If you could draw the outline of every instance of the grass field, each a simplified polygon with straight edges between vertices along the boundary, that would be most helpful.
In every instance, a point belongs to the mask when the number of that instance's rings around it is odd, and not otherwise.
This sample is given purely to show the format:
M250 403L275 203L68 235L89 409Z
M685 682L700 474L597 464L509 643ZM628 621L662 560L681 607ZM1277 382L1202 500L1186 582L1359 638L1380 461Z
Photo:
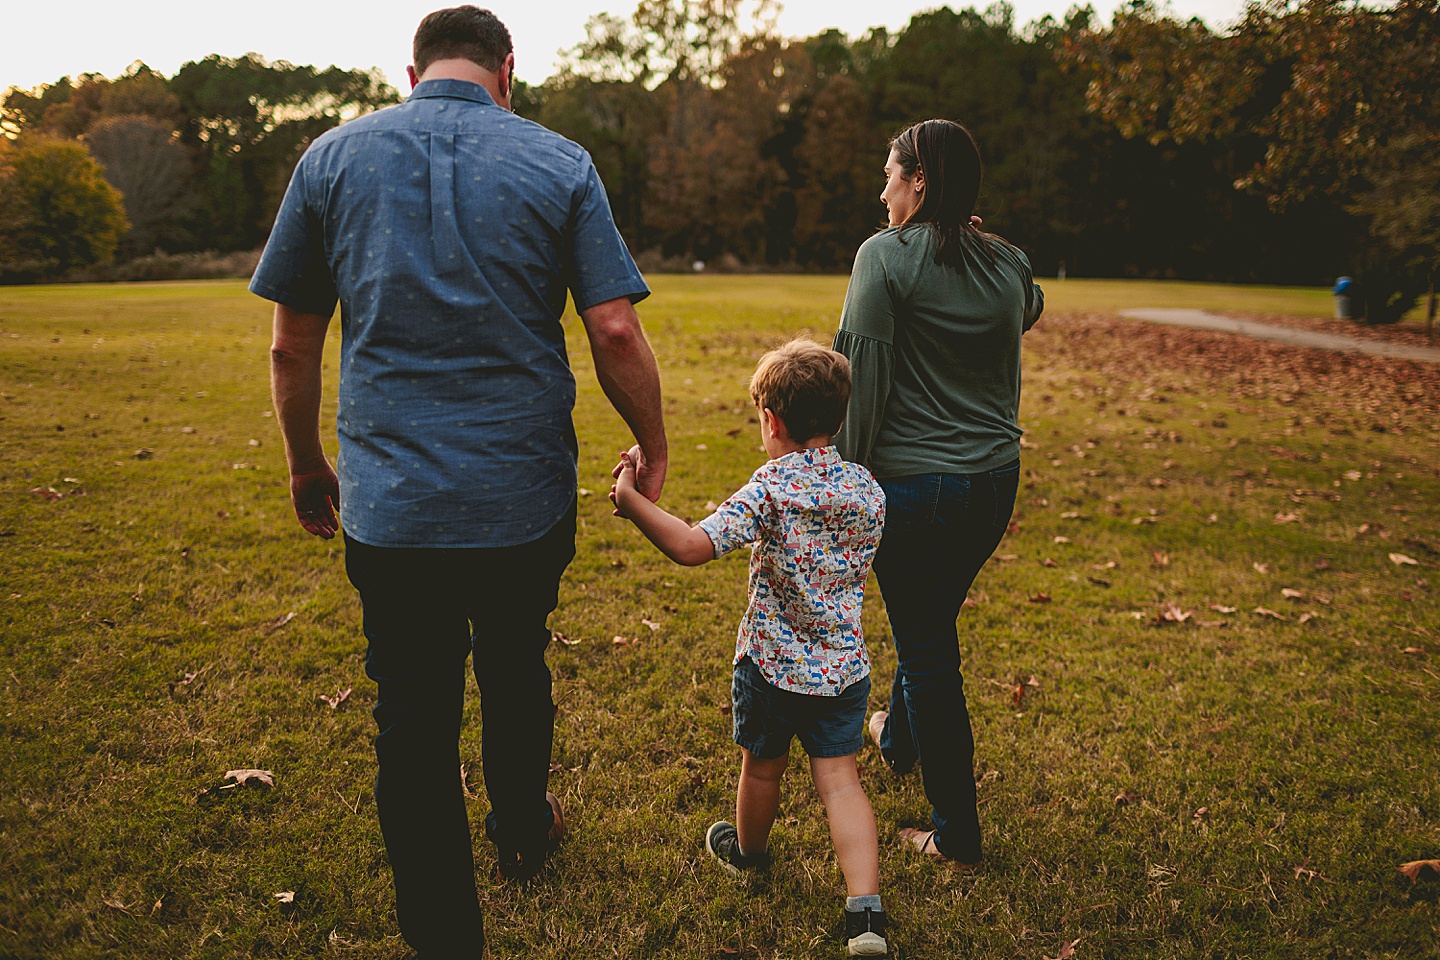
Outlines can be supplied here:
M895 923L893 957L918 958L1076 958L1440 957L1440 880L1402 877L1398 864L1440 856L1440 369L1406 362L1334 356L1112 319L1115 308L1164 305L1325 316L1325 291L1072 280L1049 285L1050 312L1026 339L1025 466L1015 528L980 577L960 622L989 860L978 875L958 877L901 849L895 833L928 815L918 778L893 779L868 746L859 761L881 828L883 893ZM336 546L305 537L290 517L279 435L268 409L268 309L236 282L0 289L0 958L402 957L372 798L372 687L363 672L359 609ZM493 957L838 957L832 935L842 889L819 803L801 768L791 771L768 878L731 882L703 853L704 827L731 812L737 763L727 715L729 656L744 600L745 560L678 569L608 512L608 468L628 438L601 396L573 318L582 486L580 547L551 625L571 642L551 646L559 713L553 781L574 829L552 867L532 886L481 882ZM791 333L832 334L844 278L658 278L642 313L662 367L673 458L665 504L694 520L739 485L762 460L744 384L758 352ZM883 606L873 590L866 611L878 707L895 668ZM463 745L475 824L487 809L478 775L478 705L472 699ZM273 770L274 787L208 791L237 767ZM482 873L494 864L488 844L476 840ZM333 417L333 343L325 414Z

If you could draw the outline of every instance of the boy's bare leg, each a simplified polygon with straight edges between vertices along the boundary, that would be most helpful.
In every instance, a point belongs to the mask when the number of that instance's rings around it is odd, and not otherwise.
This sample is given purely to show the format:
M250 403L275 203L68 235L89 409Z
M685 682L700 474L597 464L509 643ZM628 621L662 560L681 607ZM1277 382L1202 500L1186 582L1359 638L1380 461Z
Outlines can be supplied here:
M827 811L835 851L846 881L848 897L879 895L878 846L877 831L873 811L859 779L854 754L842 757L828 758L811 758L811 769L814 782Z
M768 838L778 811L781 779L788 763L788 755L769 760L758 758L742 746L742 767L737 792L737 829L740 849L747 856L758 854L768 849ZM872 817L872 835L874 830Z

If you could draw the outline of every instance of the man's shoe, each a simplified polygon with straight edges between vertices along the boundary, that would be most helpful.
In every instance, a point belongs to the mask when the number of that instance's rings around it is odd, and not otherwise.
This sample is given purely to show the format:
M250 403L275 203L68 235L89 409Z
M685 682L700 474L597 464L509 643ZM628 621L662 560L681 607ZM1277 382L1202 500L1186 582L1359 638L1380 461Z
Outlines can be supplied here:
M763 869L769 866L771 858L768 850L752 855L746 855L741 852L737 828L728 822L722 821L713 824L707 832L705 839L706 849L728 873L739 877L742 870Z
M887 921L884 911L867 908L859 911L845 911L845 937L848 956L885 956L889 949L885 938Z

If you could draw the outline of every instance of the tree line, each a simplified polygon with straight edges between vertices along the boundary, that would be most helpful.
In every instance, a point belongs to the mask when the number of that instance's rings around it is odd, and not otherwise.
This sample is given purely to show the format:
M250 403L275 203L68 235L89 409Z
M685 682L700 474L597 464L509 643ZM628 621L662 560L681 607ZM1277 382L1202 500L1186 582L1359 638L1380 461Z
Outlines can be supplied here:
M1392 319L1413 303L1440 256L1440 59L1440 0L1403 0L1383 10L1332 0L1256 0L1225 33L1168 16L1147 1L1123 6L1104 27L1089 6L1020 26L1009 6L922 12L902 30L783 38L774 30L775 0L641 0L631 17L595 16L555 76L538 86L517 85L516 110L588 147L604 178L621 232L648 266L705 262L774 269L842 270L884 216L878 200L888 139L911 122L937 116L960 120L977 135L988 169L978 211L990 228L1027 250L1038 273L1317 283L1344 273L1361 276L1373 319ZM20 176L27 143L88 152L121 195L130 227L115 240L119 257L156 249L241 249L262 243L292 165L310 139L347 117L397 101L375 73L268 64L256 56L188 63L171 79L138 66L114 81L88 76L6 96L0 115L10 146L0 148L0 184ZM13 236L14 203L0 203L0 237Z

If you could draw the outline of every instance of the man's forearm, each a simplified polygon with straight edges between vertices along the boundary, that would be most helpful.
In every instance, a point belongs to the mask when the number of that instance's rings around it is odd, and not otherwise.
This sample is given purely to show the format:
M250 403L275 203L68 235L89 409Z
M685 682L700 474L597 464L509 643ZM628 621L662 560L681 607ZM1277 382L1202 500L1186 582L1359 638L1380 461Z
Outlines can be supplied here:
M583 316L599 381L608 399L627 424L647 458L663 461L668 455L661 403L661 393L657 364L632 306L626 300L603 303L584 311Z
M322 392L321 368L328 318L297 312L277 303L271 355L271 375L272 399L285 443L287 461L291 474L309 472L325 461L319 428L319 416Z

